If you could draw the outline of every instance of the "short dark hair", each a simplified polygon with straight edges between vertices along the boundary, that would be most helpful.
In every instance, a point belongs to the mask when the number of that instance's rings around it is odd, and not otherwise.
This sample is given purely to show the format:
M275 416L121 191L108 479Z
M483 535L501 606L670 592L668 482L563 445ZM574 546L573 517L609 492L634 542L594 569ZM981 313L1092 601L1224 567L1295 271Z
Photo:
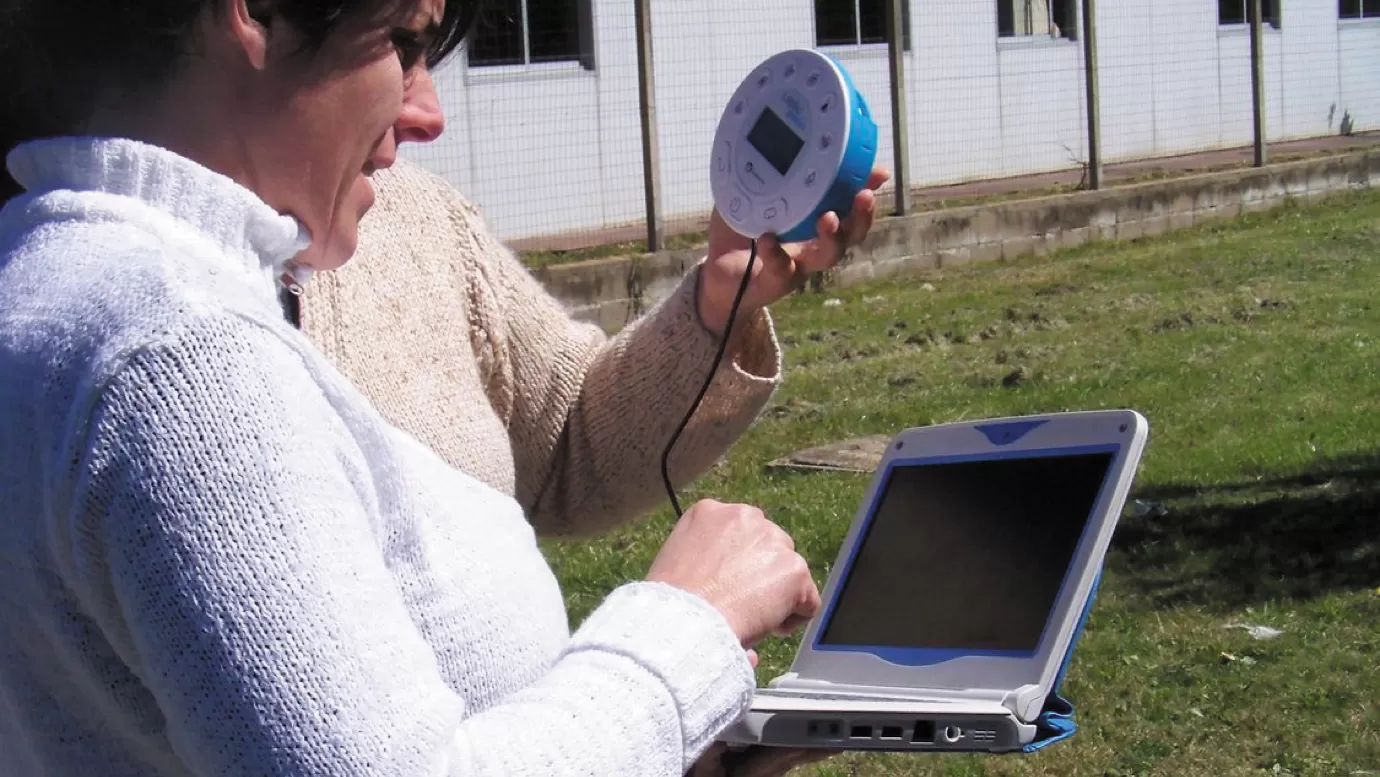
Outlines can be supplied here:
M4 169L3 158L16 145L37 138L72 133L83 123L98 96L110 90L138 89L164 81L196 44L194 27L205 12L220 0L0 0L0 73L6 74L0 88L0 205L22 191ZM303 35L309 51L318 47L341 20L379 7L384 0L254 0L261 10L291 25ZM482 0L448 0L426 58L428 66L437 66L465 40L474 25Z

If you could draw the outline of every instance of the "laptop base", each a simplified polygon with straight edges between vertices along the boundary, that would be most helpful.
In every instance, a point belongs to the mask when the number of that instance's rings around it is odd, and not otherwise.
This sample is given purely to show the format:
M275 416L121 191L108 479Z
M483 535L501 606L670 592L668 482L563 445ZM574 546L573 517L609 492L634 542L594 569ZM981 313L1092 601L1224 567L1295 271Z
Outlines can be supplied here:
M860 705L851 711L818 709L810 711L751 710L729 729L720 734L719 740L731 746L765 746L856 751L925 752L969 752L998 753L1020 751L1036 736L1035 726L1021 723L1007 712L973 713L940 713L933 708L908 712L872 710Z

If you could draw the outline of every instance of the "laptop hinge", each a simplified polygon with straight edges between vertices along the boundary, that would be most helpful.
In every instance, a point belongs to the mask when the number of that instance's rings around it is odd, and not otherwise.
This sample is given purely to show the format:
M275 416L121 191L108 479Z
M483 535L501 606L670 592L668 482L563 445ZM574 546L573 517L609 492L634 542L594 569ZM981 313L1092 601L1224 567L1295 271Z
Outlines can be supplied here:
M771 681L768 686L774 691L830 694L903 699L927 698L934 699L949 699L967 701L982 700L995 702L1006 708L1020 720L1030 721L1039 715L1043 695L1037 685L1026 685L1014 690L984 689L971 689L907 688L892 686L875 686L837 683L824 680L804 678L794 673L787 673Z
M1033 721L1039 716L1045 695L1037 685L1025 685L1007 694L1001 703L1007 708L1018 718L1025 721Z

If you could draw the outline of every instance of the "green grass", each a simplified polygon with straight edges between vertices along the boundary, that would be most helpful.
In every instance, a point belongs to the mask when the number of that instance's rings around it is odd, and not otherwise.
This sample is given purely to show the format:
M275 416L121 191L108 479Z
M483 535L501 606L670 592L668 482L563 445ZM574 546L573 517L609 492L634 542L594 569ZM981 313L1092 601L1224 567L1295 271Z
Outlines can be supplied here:
M1127 516L1120 525L1096 608L1064 688L1080 710L1079 736L1034 756L843 755L805 774L836 775L1320 775L1380 774L1380 369L1380 193L1368 191L1128 245L1097 246L1016 262L983 265L786 300L774 310L786 348L788 378L768 411L719 467L682 494L682 504L703 496L758 504L794 535L822 583L868 479L860 475L766 472L766 462L801 447L955 419L1104 407L1134 407L1150 418L1151 438L1132 498L1165 506L1164 516ZM599 541L546 544L578 622L614 585L642 575L671 524L668 509ZM761 646L763 681L788 665L795 643L776 639ZM1276 640L1255 640L1231 623L1258 623L1284 630Z

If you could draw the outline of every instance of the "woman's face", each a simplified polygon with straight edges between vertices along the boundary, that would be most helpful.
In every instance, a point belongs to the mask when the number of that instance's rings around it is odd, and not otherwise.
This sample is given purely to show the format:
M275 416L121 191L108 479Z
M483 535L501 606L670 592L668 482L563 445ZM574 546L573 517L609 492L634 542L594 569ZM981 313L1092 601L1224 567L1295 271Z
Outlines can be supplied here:
M394 163L399 143L407 141L429 142L440 134L444 119L424 60L431 29L441 18L445 0L390 0L376 10L338 23L318 50L301 51L301 38L269 23L263 68L250 93L255 121L245 129L246 184L278 211L296 216L312 234L312 244L297 260L317 270L331 270L345 263L356 250L358 222L374 201L369 175Z

